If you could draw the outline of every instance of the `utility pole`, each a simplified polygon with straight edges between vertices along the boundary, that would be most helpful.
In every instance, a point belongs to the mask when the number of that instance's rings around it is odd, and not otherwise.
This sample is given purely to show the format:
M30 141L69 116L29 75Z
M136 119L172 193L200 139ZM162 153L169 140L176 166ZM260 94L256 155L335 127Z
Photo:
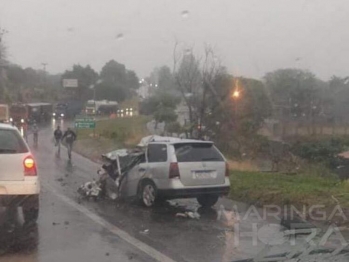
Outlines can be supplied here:
M43 70L46 74L46 66L49 64L47 63L41 63L43 67Z

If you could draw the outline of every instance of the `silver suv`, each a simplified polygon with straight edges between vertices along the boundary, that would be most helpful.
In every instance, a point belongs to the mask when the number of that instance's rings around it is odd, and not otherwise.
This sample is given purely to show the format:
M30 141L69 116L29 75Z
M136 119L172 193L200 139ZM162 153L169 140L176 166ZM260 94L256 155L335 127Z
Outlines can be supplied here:
M200 205L207 207L211 207L217 202L219 197L228 194L230 189L229 172L227 163L222 153L214 146L213 142L162 137L148 143L143 161L131 169L125 179L127 180L121 190L123 195L132 196L137 196L145 206L150 207L160 200L180 198L197 198Z

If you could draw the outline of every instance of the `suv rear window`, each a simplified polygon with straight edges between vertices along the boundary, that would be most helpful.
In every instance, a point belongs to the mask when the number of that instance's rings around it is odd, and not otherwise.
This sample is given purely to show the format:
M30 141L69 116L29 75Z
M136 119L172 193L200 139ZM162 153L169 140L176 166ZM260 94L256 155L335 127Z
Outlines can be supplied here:
M180 143L174 145L175 149L175 152L177 159L178 162L195 162L224 161L223 157L221 155L218 151L214 146L213 144L209 143Z
M28 152L28 149L19 133L13 130L0 129L0 154L9 154L24 153Z

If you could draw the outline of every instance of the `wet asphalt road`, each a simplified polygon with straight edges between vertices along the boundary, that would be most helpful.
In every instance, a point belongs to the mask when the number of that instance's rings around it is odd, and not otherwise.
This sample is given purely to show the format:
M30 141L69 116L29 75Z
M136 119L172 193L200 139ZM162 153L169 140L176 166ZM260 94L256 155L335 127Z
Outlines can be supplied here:
M37 161L42 187L40 199L40 214L37 226L23 227L21 212L17 217L16 225L13 229L4 222L4 212L0 213L0 261L46 262L67 261L85 262L90 261L205 261L231 261L242 258L252 257L265 247L263 240L271 236L276 237L280 232L279 220L272 225L266 222L251 218L240 221L240 231L251 232L253 228L252 223L256 222L260 229L264 224L264 229L259 234L261 241L256 246L251 237L241 238L237 246L233 231L236 218L230 211L234 204L238 205L239 211L246 211L247 206L225 199L221 199L214 209L197 211L201 214L200 220L176 217L176 213L191 210L195 211L199 207L195 200L187 200L171 201L160 207L152 209L143 208L132 202L92 201L80 200L76 192L77 187L83 183L92 180L95 175L99 165L73 153L72 163L67 162L66 150L62 148L61 157L57 156L52 141L52 128L46 128L39 133L39 148L32 149ZM288 245L277 246L276 253L289 249ZM221 204L227 210L224 217L218 214Z

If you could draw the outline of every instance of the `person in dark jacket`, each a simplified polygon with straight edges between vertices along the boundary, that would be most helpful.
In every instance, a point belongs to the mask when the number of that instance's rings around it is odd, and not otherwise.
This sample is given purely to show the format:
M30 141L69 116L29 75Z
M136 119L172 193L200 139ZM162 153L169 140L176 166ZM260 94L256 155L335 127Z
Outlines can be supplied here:
M55 146L58 146L58 153L60 153L60 148L61 142L63 135L62 130L61 132L60 126L57 126L56 130L54 132Z
M65 132L62 138L62 141L64 138L67 145L68 152L68 156L71 161L71 154L73 146L73 144L77 137L75 132L69 128L65 131Z

